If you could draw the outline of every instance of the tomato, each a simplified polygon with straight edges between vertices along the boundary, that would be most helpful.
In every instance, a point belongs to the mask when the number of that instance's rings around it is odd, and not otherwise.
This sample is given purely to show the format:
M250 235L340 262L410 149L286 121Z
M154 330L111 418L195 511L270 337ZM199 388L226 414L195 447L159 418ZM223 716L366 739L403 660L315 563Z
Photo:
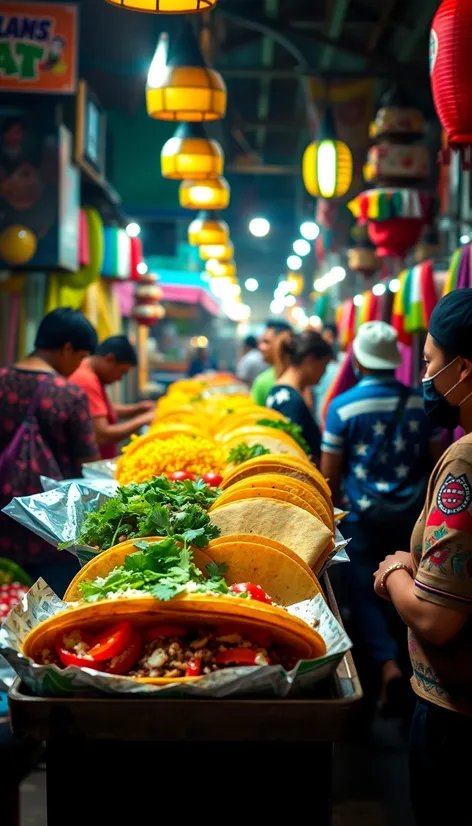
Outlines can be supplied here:
M214 658L214 662L217 664L227 664L255 666L257 665L270 664L270 661L262 654L246 648L235 648L222 652L218 652Z
M202 476L203 481L207 484L212 487L219 487L223 480L223 477L219 474L215 472L210 472Z
M185 677L195 677L200 676L201 672L202 665L201 660L196 658L192 658L188 663L187 669L185 673Z
M187 629L178 625L168 624L161 624L163 625L153 626L147 629L146 630L143 635L143 641L146 643L152 642L159 638L176 637L184 637L187 633Z
M191 473L181 470L183 471L176 471L170 474L168 478L172 481L176 481L183 482L187 480L195 481L195 475Z
M272 604L272 601L266 592L258 585L251 583L237 583L230 586L230 591L237 594L247 593L249 595L250 599L262 602L266 604Z
M122 653L130 641L132 631L130 623L125 621L117 624L104 631L94 640L88 653L95 661L103 661L111 659Z
M106 672L115 675L125 675L132 670L140 658L142 646L142 641L140 635L134 630L126 647L121 653L111 659L108 663L104 663Z
M82 642L89 646L90 640L90 635L78 629L73 629L65 632L58 635L55 641L55 648L61 662L65 667L72 665L79 667L93 668L96 670L101 670L101 664L96 664L88 652L78 653L77 648Z

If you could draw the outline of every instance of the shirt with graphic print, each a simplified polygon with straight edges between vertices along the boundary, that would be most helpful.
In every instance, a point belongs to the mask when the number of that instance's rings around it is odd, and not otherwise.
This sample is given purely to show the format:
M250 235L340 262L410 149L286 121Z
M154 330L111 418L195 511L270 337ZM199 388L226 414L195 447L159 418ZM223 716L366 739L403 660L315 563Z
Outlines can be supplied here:
M433 472L428 489L425 507L413 531L411 549L415 566L415 594L419 598L468 615L465 626L455 638L440 646L430 644L409 632L409 652L413 670L412 685L416 694L432 703L472 716L472 621L470 617L472 613L472 435L466 435L446 451Z
M275 385L267 399L266 406L281 413L294 423L302 427L303 435L310 448L310 454L314 461L318 461L320 454L321 435L319 430L308 407L300 393L288 385Z
M342 481L343 489L343 505L349 512L347 521L358 522L363 514L383 495L399 504L410 497L414 488L430 471L429 442L434 438L440 438L440 431L434 431L424 411L422 395L416 390L411 391L401 420L396 427L391 439L385 444L385 435L399 403L401 383L392 378L369 377L362 378L355 387L335 398L329 406L321 448L323 452L343 455Z

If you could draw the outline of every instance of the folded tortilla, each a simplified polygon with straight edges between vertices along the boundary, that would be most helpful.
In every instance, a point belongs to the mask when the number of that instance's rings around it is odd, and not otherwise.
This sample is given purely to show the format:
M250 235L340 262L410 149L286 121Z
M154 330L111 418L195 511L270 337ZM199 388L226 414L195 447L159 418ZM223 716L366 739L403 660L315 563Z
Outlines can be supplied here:
M264 455L250 460L228 470L220 487L224 490L239 481L250 476L265 473L276 473L297 479L316 488L323 496L327 504L332 507L331 491L327 482L318 469L306 460L301 460L297 457L279 454L277 455Z
M310 568L316 569L317 562L332 539L332 532L321 521L306 510L292 504L265 498L257 498L231 503L215 509L210 516L212 523L219 527L222 535L252 534L267 537L278 541L287 546L303 559Z

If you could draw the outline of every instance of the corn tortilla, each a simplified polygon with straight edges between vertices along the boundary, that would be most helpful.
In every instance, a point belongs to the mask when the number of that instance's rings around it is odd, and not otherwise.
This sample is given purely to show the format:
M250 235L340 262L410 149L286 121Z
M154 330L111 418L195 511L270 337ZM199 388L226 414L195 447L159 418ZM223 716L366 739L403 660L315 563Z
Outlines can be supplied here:
M254 543L263 547L278 551L284 554L302 566L305 571L309 574L321 591L321 587L315 574L307 565L301 557L285 545L271 538L247 534L242 534L234 537L230 536L222 536L210 541L207 550L210 556L212 556L214 548L220 548L228 545L232 545L235 541L243 543Z

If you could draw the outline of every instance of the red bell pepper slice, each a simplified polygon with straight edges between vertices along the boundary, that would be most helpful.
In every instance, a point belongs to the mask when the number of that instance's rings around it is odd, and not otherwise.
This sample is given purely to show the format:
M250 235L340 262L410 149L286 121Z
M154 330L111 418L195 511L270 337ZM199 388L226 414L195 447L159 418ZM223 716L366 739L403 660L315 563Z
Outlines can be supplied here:
M140 635L135 631L133 631L128 644L123 651L108 662L104 664L106 671L111 674L118 675L126 675L131 671L138 661L141 655L142 643Z
M185 673L185 677L197 677L201 675L202 664L201 659L197 658L192 658L189 662Z
M184 637L187 633L187 629L178 625L174 625L169 623L150 627L143 633L143 639L145 643L153 642L157 639L171 637Z
M229 624L225 624L217 626L217 637L229 637L236 634L245 638L264 649L268 649L272 642L272 638L269 632L264 629L256 627L254 628L244 628L244 630L235 625Z
M94 641L88 653L96 661L103 661L111 659L117 656L124 651L130 641L132 630L129 622L124 621L117 624L102 632Z
M96 670L101 670L101 664L95 662L88 652L81 653L77 653L76 648L80 643L90 644L90 635L78 629L73 629L59 634L55 641L55 645L56 651L62 664L66 667L71 665L84 668L93 668Z
M255 666L265 664L270 664L269 660L263 656L260 652L245 648L233 648L222 652L218 652L214 658L214 663L222 665L229 664Z
M261 586L251 583L237 583L230 586L230 591L239 594L246 593L249 595L250 599L262 602L266 604L272 604L272 601L268 595Z

